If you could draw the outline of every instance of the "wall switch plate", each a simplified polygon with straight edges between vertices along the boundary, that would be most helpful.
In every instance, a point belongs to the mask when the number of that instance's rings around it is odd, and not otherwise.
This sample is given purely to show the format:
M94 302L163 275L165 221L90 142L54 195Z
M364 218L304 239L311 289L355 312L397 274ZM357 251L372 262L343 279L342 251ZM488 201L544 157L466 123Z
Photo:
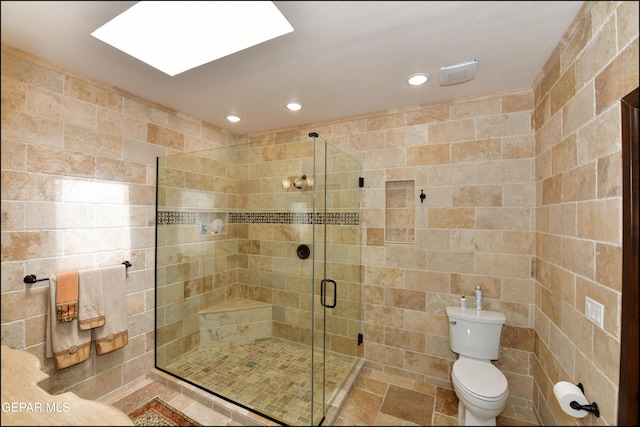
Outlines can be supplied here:
M586 318L604 330L604 305L595 301L587 296L585 302L585 314Z

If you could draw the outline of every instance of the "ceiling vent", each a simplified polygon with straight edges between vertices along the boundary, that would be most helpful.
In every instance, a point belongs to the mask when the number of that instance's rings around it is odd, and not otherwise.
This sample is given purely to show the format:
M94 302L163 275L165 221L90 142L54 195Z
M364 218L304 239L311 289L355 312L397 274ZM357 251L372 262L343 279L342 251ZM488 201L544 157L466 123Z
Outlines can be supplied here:
M441 86L452 85L465 82L473 79L475 76L477 65L477 60L473 60L471 61L466 61L455 64L442 66L439 70L440 84Z

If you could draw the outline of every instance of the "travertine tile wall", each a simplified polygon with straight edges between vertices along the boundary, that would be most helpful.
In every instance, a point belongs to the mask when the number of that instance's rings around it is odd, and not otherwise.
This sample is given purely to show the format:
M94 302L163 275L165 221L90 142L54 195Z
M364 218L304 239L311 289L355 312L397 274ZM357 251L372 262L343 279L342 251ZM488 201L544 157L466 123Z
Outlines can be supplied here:
M536 212L536 343L532 369L534 377L534 405L544 425L591 424L616 425L617 419L620 350L622 210L621 134L620 99L638 87L638 2L619 2L590 2L582 18L574 23L575 29L555 51L535 84L536 174L537 207ZM580 420L569 417L559 407L552 390L557 381L583 383L588 400L597 402L601 415L599 419L589 416ZM605 310L603 330L587 320L584 314L586 296L604 304Z
M317 314L322 309L319 296L320 280L326 269L327 276L338 282L340 303L334 308L326 310L326 349L356 356L360 317L360 226L342 218L332 219L328 216L340 213L359 215L361 190L357 187L360 171L358 162L331 147L325 152L323 139L319 138L314 147L314 141L307 133L291 138L256 140L247 145L240 160L244 172L239 180L238 206L240 211L262 213L303 213L324 211L326 194L326 221L329 225L325 237L323 224L314 226L306 223L251 222L238 224L238 271L239 295L252 299L273 304L273 336L309 345L313 338L322 338L320 334L312 334L312 324L317 329L324 326L324 320ZM296 252L299 244L307 244L312 252L308 259L299 259ZM289 184L302 175L307 175L307 182L300 190ZM315 261L315 282L311 281ZM323 250L324 241L328 249ZM332 295L333 287L327 293Z
M2 95L1 127L2 173L1 184L2 232L1 307L2 343L32 352L41 360L43 369L51 377L43 385L53 393L71 390L85 398L96 398L138 378L153 367L154 318L155 166L157 156L232 145L237 138L148 101L135 99L116 89L25 54L3 44L1 61ZM128 269L127 292L129 343L123 349L101 356L93 355L90 360L56 372L50 359L44 359L45 311L48 288L48 281L27 285L22 281L25 275L34 274L41 279L62 271L119 264L128 259L133 265Z
M199 311L237 296L237 225L229 223L228 213L236 209L238 185L237 154L235 148L222 147L217 149L171 155L158 159L158 180L157 201L159 215L166 211L168 218L166 222L159 216L157 231L156 286L156 362L160 368L200 345L200 326ZM223 231L215 234L212 225L215 218L223 221ZM207 229L200 231L200 222L207 223Z

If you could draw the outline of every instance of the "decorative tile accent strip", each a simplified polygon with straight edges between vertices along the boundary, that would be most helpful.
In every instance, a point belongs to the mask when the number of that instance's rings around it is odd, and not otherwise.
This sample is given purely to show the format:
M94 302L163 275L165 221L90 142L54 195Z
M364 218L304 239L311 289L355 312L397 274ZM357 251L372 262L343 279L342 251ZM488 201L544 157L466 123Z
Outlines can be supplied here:
M228 214L229 223L261 223L284 224L312 224L314 221L314 214L310 212L279 212L257 213L250 213L236 212ZM359 225L360 215L356 212L330 212L326 214L315 214L316 224L347 225Z
M328 212L326 220L327 224L338 225L359 225L360 216L358 212L343 212L339 213L335 212L334 213Z
M189 224L195 224L197 217L197 212L173 211L158 211L157 216L157 221L158 225L166 225Z
M258 223L281 224L313 224L314 214L310 212L275 212L257 213L229 212L228 217L229 223ZM172 211L158 211L158 216L157 221L158 225L171 225L196 224L198 212ZM359 225L360 215L356 212L330 212L326 214L315 214L317 224L344 225Z

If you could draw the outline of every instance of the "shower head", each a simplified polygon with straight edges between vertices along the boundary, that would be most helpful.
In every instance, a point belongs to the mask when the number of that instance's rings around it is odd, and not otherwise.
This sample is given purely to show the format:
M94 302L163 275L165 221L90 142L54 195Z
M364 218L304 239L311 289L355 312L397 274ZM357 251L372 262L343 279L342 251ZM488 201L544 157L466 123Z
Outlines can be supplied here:
M293 183L294 187L299 188L297 189L302 189L307 177L306 175L302 175L300 178L296 179Z

